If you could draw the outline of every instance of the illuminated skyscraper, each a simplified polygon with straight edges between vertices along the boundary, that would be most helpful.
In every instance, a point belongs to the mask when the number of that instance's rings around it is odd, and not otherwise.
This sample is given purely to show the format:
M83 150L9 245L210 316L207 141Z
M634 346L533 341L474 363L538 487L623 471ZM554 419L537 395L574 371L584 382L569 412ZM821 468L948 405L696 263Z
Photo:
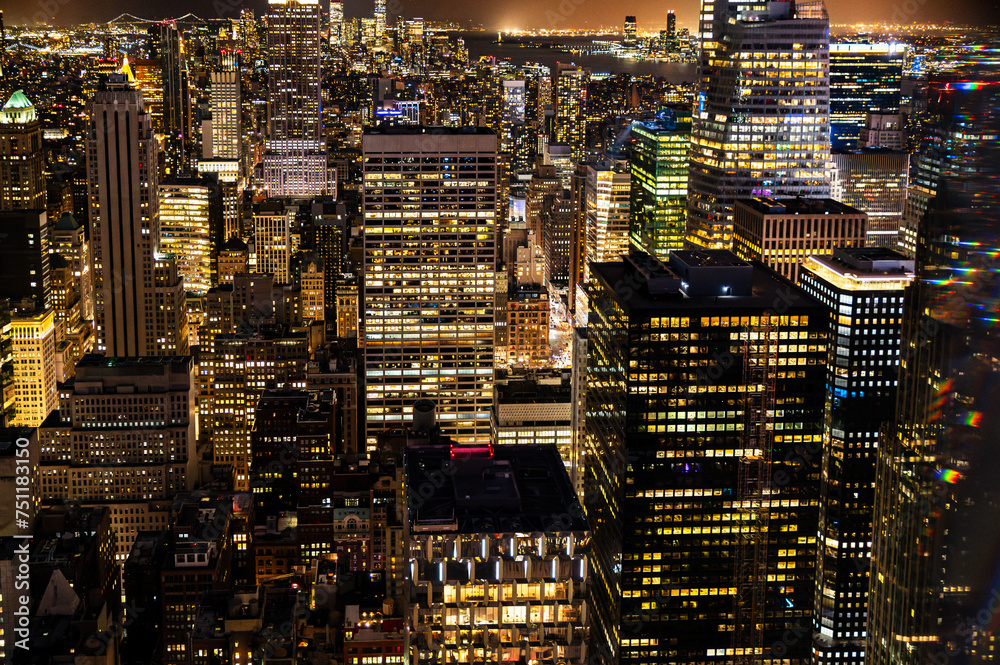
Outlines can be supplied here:
M241 103L241 88L240 73L235 71L220 71L210 73L211 132L209 140L205 141L204 157L231 160L238 160L242 158Z
M653 121L633 121L631 135L635 140L631 150L630 166L631 172L631 207L630 238L632 244L655 257L666 260L668 250L683 248L687 207L688 157L690 146L691 112L685 108L668 108L661 111Z
M90 245L83 228L70 214L64 213L52 228L51 237L51 245L53 253L60 255L70 267L79 289L81 304L80 313L82 318L88 321L94 321L94 304L93 277Z
M996 659L998 591L996 584L1000 522L994 518L1000 496L996 479L998 456L1000 361L996 332L998 282L996 229L1000 227L997 184L1000 177L1000 114L1000 75L995 64L984 59L949 75L933 77L929 83L929 128L920 153L939 165L933 200L918 229L916 272L920 276L906 296L898 396L894 420L883 427L878 460L866 665L990 663Z
M51 308L13 315L12 320L13 359L15 394L18 405L14 426L38 427L57 406L55 365L56 347L55 313Z
M637 24L636 17L632 15L625 16L623 46L634 46L638 44L637 33Z
M903 292L913 279L913 262L893 251L880 248L836 249L832 256L806 258L800 272L801 288L826 306L830 315L826 389L826 404L822 449L813 446L810 454L822 457L822 484L820 501L819 564L817 568L814 619L814 663L821 665L862 665L864 657L876 468L880 427L894 407L900 357L900 331L903 313Z
M217 270L216 259L223 240L222 202L220 192L208 178L171 178L160 183L158 189L158 202L160 217L160 249L165 253L174 255L179 275L183 281L185 291L202 295L217 284Z
M579 162L586 156L587 94L589 75L584 69L568 65L558 65L556 73L555 90L555 138L553 142L568 144L571 148L573 158Z
M831 198L861 210L868 214L868 245L896 249L900 224L907 192L909 161L909 155L903 152L881 149L861 149L846 151L832 151L831 156L835 172L831 183Z
M364 135L364 280L362 328L358 338L364 349L366 435L370 446L381 431L407 423L412 404L423 396L436 402L442 431L461 442L488 442L494 366L494 286L496 270L496 179L497 137L486 129L471 129L391 127L366 131Z
M329 39L331 44L335 46L344 46L344 2L330 2L330 15L329 19L330 25Z
M534 134L526 120L527 83L523 80L503 80L502 85L502 92L500 112L499 152L508 165L509 174L528 173L532 170L535 144Z
M270 197L311 197L329 192L329 177L321 124L320 7L318 0L269 0L270 12L267 17L269 85L268 112L268 129L265 144L264 167L264 183Z
M165 21L160 24L160 35L159 52L162 70L163 130L167 137L166 147L166 173L171 174L189 169L189 161L187 151L192 141L191 112L188 85L188 72L183 39L174 21Z
M387 15L386 0L375 0L374 15L374 27L376 44L380 43L386 34L387 20Z
M88 177L92 244L94 255L95 316L98 335L98 350L129 357L183 354L187 352L187 330L185 311L172 311L178 294L183 303L183 280L169 274L169 264L158 270L159 230L157 155L159 148L140 92L132 88L121 75L112 75L107 88L97 92L90 106L88 154ZM169 312L175 320L163 323L172 329L170 336L183 351L167 352L163 333L158 336L156 321ZM164 295L172 289L167 302L159 302L157 293Z
M34 106L21 90L16 90L0 110L0 211L20 209L44 209L46 205L45 156L42 146L42 125Z
M626 160L607 157L599 163L588 165L586 188L586 264L617 261L629 251L629 232L631 177Z
M727 4L733 14L725 14L726 2L720 6L707 2L703 8L703 42L699 74L701 85L692 124L692 146L688 202L687 243L709 248L729 248L731 244L733 201L754 196L801 196L826 199L830 194L826 172L829 149L828 19L823 2L808 2L794 3L769 3L761 9L740 3ZM722 12L706 27L705 11Z
M830 115L831 147L835 149L852 149L856 147L867 112L877 110L890 114L898 113L900 104L902 68L906 45L897 43L830 43Z
M587 349L585 509L593 530L592 622L599 662L611 664L777 662L798 665L809 663L819 484L818 459L803 458L796 450L821 446L825 372L827 315L820 304L767 269L741 261L729 251L679 251L671 253L669 267L645 254L633 254L624 262L592 265Z

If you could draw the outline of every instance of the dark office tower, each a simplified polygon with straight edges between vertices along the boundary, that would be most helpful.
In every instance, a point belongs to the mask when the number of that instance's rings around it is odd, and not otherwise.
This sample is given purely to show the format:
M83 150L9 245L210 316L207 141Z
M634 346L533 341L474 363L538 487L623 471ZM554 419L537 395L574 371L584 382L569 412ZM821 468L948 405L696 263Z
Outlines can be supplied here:
M902 69L906 45L899 43L836 43L829 46L830 76L830 115L831 149L851 149L856 148L868 111L881 110L889 114L898 113L900 104Z
M49 254L50 249L49 226L45 210L14 210L0 213L0 282L0 298L9 299L16 308L43 310L50 304L51 290ZM29 300L32 306L25 307Z
M929 81L930 132L926 144L941 167L933 201L918 231L916 269L921 278L907 293L898 396L894 421L885 426L879 451L866 663L881 665L987 663L995 660L998 594L996 583L1000 558L996 545L1000 540L998 466L1000 359L996 330L1000 280L996 231L1000 226L1000 208L996 205L1000 172L1000 114L1000 73L995 63L984 62Z
M688 202L687 243L710 248L729 248L731 244L733 201L756 196L828 198L829 188L826 171L829 149L828 19L823 2L769 3L761 11L741 3L724 3L712 9L718 14L703 42L699 74L701 83L692 124L692 145ZM701 21L711 5L706 1Z
M813 630L814 663L821 665L862 665L864 658L876 469L880 427L894 407L900 357L900 338L904 290L913 280L913 261L896 252L881 248L838 248L831 256L806 258L799 275L802 288L826 306L830 316L825 415L822 445L805 449L813 457L823 460Z
M674 10L668 10L667 17L667 24L666 33L667 39L673 41L676 37L676 15Z
M42 125L34 106L21 90L16 90L0 110L0 210L31 209L46 208L45 154L42 145Z
M320 5L318 0L277 0L270 3L267 17L268 99L268 124L265 144L264 167L264 183L271 197L297 196L310 197L326 193L329 187L326 156L321 124L320 23Z
M158 146L140 91L133 89L122 75L112 75L108 84L96 94L90 105L88 152L88 173L92 247L94 254L95 315L98 335L98 349L110 355L133 357L137 356L182 355L187 354L187 328L185 312L174 307L178 297L183 304L183 284L170 260L158 254L159 230L157 154Z
M682 248L684 240L688 173L688 154L690 146L691 111L685 108L666 108L659 112L655 120L632 122L631 135L635 141L632 147L630 164L631 172L631 205L630 240L633 245L658 258L666 260L668 251Z
M159 52L161 64L163 107L163 129L168 138L165 146L166 166L168 174L187 170L188 163L186 151L191 139L191 122L190 103L188 95L188 74L184 51L183 40L174 21L165 21L160 24L160 43Z
M628 46L634 46L638 44L637 33L637 25L636 16L625 16L623 45Z
M625 262L594 264L591 270L587 365L585 507L594 530L592 606L595 637L607 663L707 663L760 662L809 663L820 461L799 454L804 447L820 448L822 437L827 316L821 304L762 266L745 263L726 250L682 251L671 252L669 267L645 254L631 254Z

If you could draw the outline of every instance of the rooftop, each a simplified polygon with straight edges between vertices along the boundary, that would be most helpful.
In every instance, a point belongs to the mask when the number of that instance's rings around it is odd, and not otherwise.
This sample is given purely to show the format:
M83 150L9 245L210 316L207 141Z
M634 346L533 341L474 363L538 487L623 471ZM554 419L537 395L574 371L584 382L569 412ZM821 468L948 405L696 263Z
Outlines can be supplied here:
M552 531L586 531L588 527L557 448L553 445L485 446L455 445L418 445L407 447L405 455L406 485L412 530L417 533L457 532L462 533L523 533ZM564 515L557 528L553 526L553 515Z
M495 135L493 131L484 127L473 126L459 127L403 125L398 125L385 123L377 126L366 128L364 134L369 135L423 135L427 134L434 135Z
M628 312L649 311L683 313L694 311L719 311L737 308L767 310L783 304L788 307L821 307L810 296L763 264L743 261L727 250L672 251L669 266L641 253L630 255L637 262L645 258L644 270L638 270L633 261L592 264L591 270L595 284L600 284L617 295L617 299ZM658 263L654 270L648 267L650 260Z
M737 201L737 205L742 204L766 215L771 214L780 215L803 214L813 215L826 214L864 215L862 211L833 199L792 198L778 199L766 197L755 197L750 199L741 199Z

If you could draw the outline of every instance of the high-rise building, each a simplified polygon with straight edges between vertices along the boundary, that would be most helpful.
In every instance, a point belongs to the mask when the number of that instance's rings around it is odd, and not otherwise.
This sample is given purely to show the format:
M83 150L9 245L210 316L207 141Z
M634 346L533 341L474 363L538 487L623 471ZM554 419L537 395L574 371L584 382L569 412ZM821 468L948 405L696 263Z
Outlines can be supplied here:
M13 315L11 324L13 347L13 360L14 380L17 410L14 426L38 427L57 406L55 365L56 345L55 313L52 309L21 313Z
M9 301L0 300L0 424L6 428L12 427L16 421L18 406L14 363L13 330Z
M628 253L629 241L631 179L627 160L607 157L600 162L587 166L586 196L586 264L620 260L621 256Z
M203 156L207 158L216 158L230 160L240 160L242 156L242 133L241 128L242 102L240 73L235 71L219 71L210 73L211 132L208 141L203 137L205 148Z
M160 250L166 254L172 254L176 260L178 276L182 279L185 291L202 295L218 283L217 272L217 258L219 249L223 242L223 222L221 193L210 179L189 176L167 179L159 183L157 192L160 221Z
M728 249L731 245L733 204L736 199L754 196L801 196L824 198L830 196L826 172L829 149L829 111L828 18L822 2L795 3L793 15L791 3L704 2L702 13L702 52L699 67L700 88L693 117L688 204L687 243L697 246Z
M83 228L70 213L64 213L52 228L50 241L52 252L62 257L70 267L79 290L81 303L80 312L82 318L88 321L94 321L94 302L93 279L90 244Z
M1000 71L985 53L965 66L959 60L953 73L930 77L928 100L929 124L920 153L938 164L931 204L919 227L915 270L920 277L906 293L898 393L894 418L882 428L878 459L866 663L874 665L986 663L995 659L997 591L996 586L998 523L992 516L998 500L996 433L999 427L996 391L1000 362L995 333L998 285L996 229L1000 221L995 201L1000 170L1000 144L993 138L1000 133Z
M590 530L555 445L473 446L424 444L405 448L406 528L406 550L410 563L409 579L416 588L410 608L412 662L444 663L517 661L582 665L588 662L588 636L590 616L585 603L590 583Z
M637 31L637 24L636 17L632 15L625 16L623 36L623 46L635 46L638 44Z
M899 43L838 43L830 44L829 51L830 79L830 118L831 148L836 149L852 149L856 147L868 112L878 110L890 114L899 113L903 62L906 45Z
M800 265L807 257L817 255L830 255L836 247L864 247L867 239L867 214L831 199L776 199L757 197L737 201L735 207L733 234L734 253L742 259L749 261L762 261L789 281L797 284Z
M321 124L320 7L318 0L269 0L270 12L267 16L269 88L268 107L268 126L265 144L264 165L264 184L270 197L296 196L309 197L329 193L330 186L327 161Z
M188 70L183 38L174 21L164 21L159 24L160 30L159 55L161 62L161 74L163 102L163 130L167 137L165 148L166 158L166 174L171 175L177 172L186 172L189 167L188 149L192 142L192 117L188 86Z
M156 296L157 289L175 288L183 301L183 282L178 278L169 278L157 284L155 269L159 247L158 176L157 169L159 148L140 91L131 88L123 76L113 74L106 88L97 92L90 106L88 154L88 177L91 229L94 257L95 316L98 335L98 350L114 355L134 357L167 354L154 329L154 321L162 311ZM171 334L186 351L186 317L182 309L168 325L177 327Z
M0 298L8 299L18 308L43 310L50 305L51 293L50 254L50 231L46 211L42 209L22 210L0 211Z
M893 249L897 246L900 223L904 208L908 183L909 157L907 153L885 149L862 149L843 151L832 151L831 156L834 171L831 183L831 198L868 214L868 234L867 245Z
M488 442L494 366L494 311L496 260L496 183L497 137L489 130L468 128L386 127L364 133L364 242L362 340L364 357L366 435L369 444L383 430L402 425L414 401L426 397L437 402L442 430L460 442ZM410 165L420 159L420 172Z
M861 129L857 147L861 149L868 148L883 148L902 152L906 145L906 137L904 117L901 113L890 113L879 111L869 111L866 115Z
M499 151L507 166L507 173L512 174L528 173L532 170L535 144L534 137L526 120L527 83L523 80L503 80L502 87L499 133Z
M41 494L44 501L63 500L110 507L117 538L116 551L119 562L129 555L137 530L156 528L166 516L155 517L157 501L170 500L176 493L194 488L197 477L197 457L196 394L192 361L189 357L119 358L87 354L77 365L75 377L59 388L58 408L39 429Z
M813 629L814 664L862 665L864 658L876 471L880 429L888 413L893 411L898 377L904 289L913 281L913 261L884 248L837 248L830 257L808 257L800 271L802 289L825 305L830 315L825 410L822 445L805 449L810 456L823 458L818 547L820 558L816 573L816 590Z
M387 21L387 13L386 0L375 0L373 17L374 21L374 36L376 44L380 44L386 35Z
M330 3L329 23L330 23L329 37L331 45L338 46L344 46L344 3L335 1Z
M554 142L570 145L573 159L583 161L586 155L587 93L589 75L586 70L575 66L559 64L556 73L554 102L555 120Z
M286 334L282 331L269 328L253 335L225 333L214 337L211 353L212 371L211 420L214 462L233 467L236 479L234 490L248 491L251 454L250 444L257 404L264 389L304 388L305 368L309 358L308 340L304 335Z
M20 209L37 209L46 207L45 155L42 144L42 123L34 106L21 90L16 90L0 110L0 211Z
M585 507L593 530L592 630L602 663L736 662L763 652L802 665L809 662L819 486L818 460L804 459L796 450L822 444L827 315L820 304L764 267L749 265L726 250L681 251L671 253L669 267L643 253L622 262L593 265L587 347Z
M676 15L673 9L667 11L667 18L666 37L671 44L674 44L677 36L676 27Z
M631 149L630 238L632 244L649 254L665 260L669 251L683 248L687 210L688 156L691 132L691 110L677 107L662 109L652 121L633 121L630 135L635 141Z
M292 240L292 228L295 218L296 208L281 201L264 201L253 215L253 230L256 265L255 272L272 275L276 283L290 283L291 258L294 250Z

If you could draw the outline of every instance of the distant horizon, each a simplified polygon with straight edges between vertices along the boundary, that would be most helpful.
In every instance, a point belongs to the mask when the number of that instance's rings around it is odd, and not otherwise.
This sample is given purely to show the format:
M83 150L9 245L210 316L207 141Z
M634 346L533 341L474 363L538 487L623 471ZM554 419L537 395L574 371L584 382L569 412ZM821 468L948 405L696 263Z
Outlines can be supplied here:
M693 31L697 29L699 0L676 0L668 4L658 0L639 0L629 4L628 10L582 0L550 0L540 3L524 0L508 0L504 3L468 2L451 4L437 0L388 0L390 20L401 13L405 17L421 17L429 21L479 25L486 31L503 31L519 29L592 30L603 28L620 31L626 14L636 15L640 31L656 31L665 27L667 10L673 5L679 28L686 27ZM48 3L26 3L22 6L6 8L6 23L11 26L35 27L43 22L56 27L107 23L124 13L154 22L191 13L203 20L235 18L245 8L253 9L258 17L267 11L264 0L215 0L210 4L196 0L152 0L141 5L131 0L111 0L98 4L78 3L65 0L52 0ZM860 24L926 25L931 24L978 28L1000 26L1000 0L958 0L945 6L929 0L830 0L826 4L831 17L831 26L844 27ZM346 18L370 16L374 0L351 4ZM325 12L329 6L328 0L320 0ZM54 15L42 10L45 4L49 11L55 10ZM98 10L103 16L93 16Z

